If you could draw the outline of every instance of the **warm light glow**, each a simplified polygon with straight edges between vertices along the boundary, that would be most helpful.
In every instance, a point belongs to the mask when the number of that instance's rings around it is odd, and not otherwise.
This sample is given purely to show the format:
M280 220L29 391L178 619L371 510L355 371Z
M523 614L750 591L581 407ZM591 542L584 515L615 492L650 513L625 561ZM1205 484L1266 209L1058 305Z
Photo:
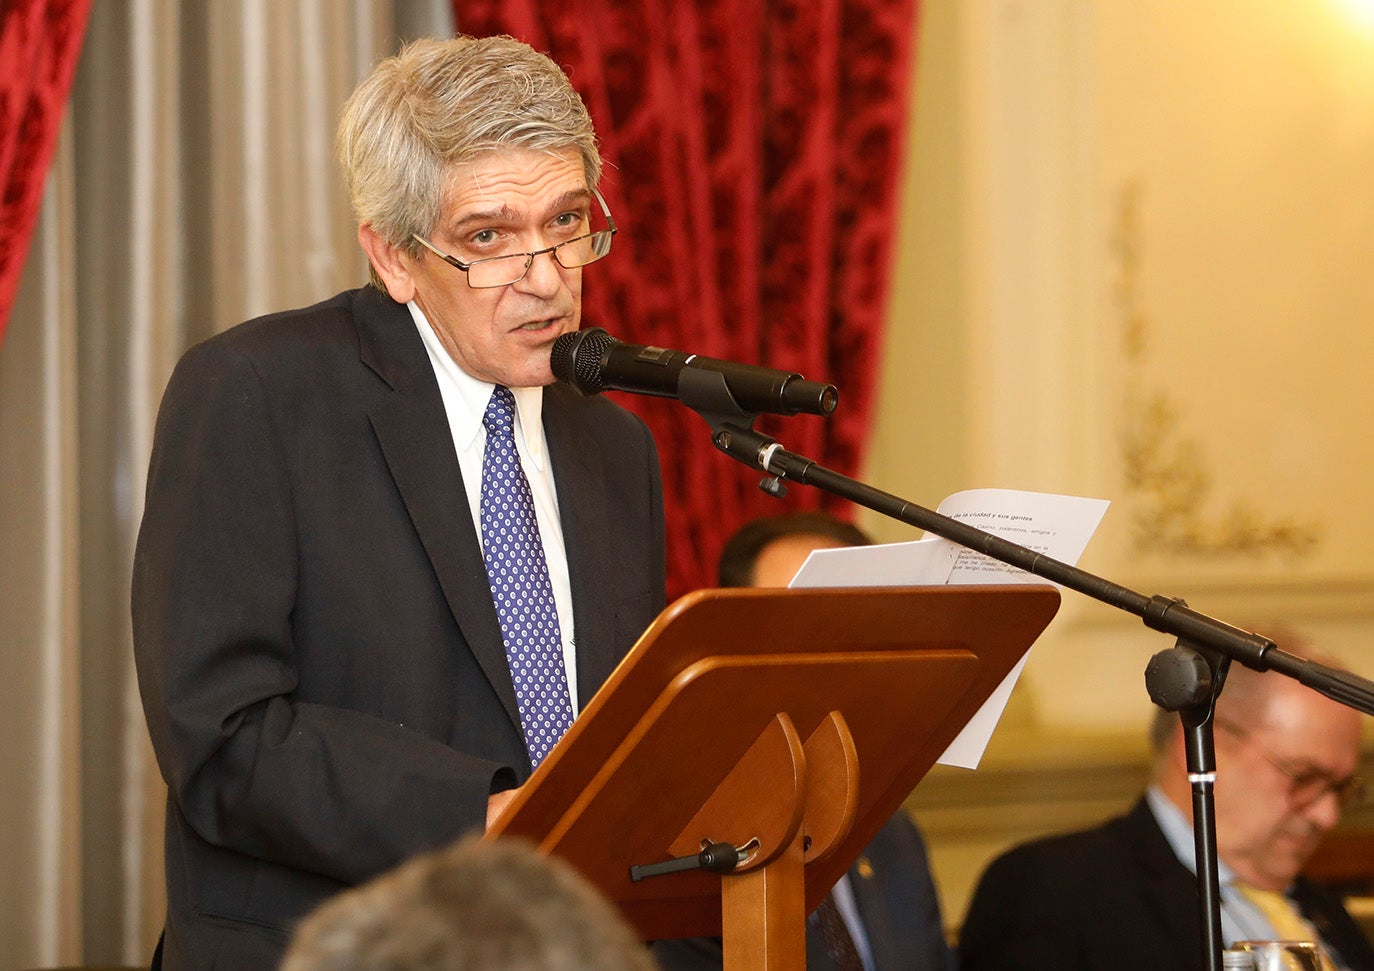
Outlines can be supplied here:
M1369 28L1374 28L1374 0L1340 0L1340 4L1348 11L1358 23Z

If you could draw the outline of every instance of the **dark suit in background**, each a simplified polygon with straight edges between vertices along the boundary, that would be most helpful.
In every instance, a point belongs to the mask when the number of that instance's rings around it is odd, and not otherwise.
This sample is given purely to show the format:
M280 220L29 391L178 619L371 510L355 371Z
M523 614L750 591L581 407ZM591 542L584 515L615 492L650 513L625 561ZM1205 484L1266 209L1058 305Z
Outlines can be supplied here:
M327 896L483 825L489 794L521 784L530 772L507 659L438 384L408 309L368 287L312 307L248 322L190 350L176 369L160 411L134 572L134 621L139 680L154 747L169 787L166 851L170 897L164 956L169 967L269 968L275 965L294 921ZM580 704L585 703L664 604L663 522L657 454L644 424L611 402L552 385L544 390L543 420L557 491L572 586Z
M954 967L952 955L944 940L940 909L921 836L906 814L900 810L885 824L847 874L878 971L945 971ZM654 954L664 971L706 971L722 967L721 944L719 938L664 941L654 945ZM806 922L807 971L829 971L835 967L814 917Z
M982 877L962 928L959 953L962 971L1148 971L1202 969L1201 930L1196 879L1175 854L1143 798L1128 814L1093 829L1032 842L1016 848L996 860ZM1374 971L1374 950L1336 898L1300 877L1292 893L1307 918L1355 971Z

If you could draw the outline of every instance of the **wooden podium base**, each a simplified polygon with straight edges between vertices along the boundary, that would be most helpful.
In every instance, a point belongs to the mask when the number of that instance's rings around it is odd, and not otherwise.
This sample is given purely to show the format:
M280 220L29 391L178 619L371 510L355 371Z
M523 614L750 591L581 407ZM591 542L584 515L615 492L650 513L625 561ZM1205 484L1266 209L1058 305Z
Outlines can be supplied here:
M763 868L722 877L722 917L723 971L804 971L806 964L803 836L799 833L790 847Z

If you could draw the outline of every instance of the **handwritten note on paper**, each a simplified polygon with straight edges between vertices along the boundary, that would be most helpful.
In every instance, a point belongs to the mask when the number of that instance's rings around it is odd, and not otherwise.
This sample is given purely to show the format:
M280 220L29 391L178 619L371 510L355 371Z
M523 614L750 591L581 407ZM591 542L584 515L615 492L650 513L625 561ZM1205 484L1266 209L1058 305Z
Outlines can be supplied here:
M789 585L793 587L909 586L963 584L1046 583L1050 582L929 533L920 540L903 543L813 551ZM1104 500L1002 489L981 489L956 493L942 502L937 512L1071 565L1076 564L1110 504ZM976 768L1028 657L1026 653L937 761L943 764Z

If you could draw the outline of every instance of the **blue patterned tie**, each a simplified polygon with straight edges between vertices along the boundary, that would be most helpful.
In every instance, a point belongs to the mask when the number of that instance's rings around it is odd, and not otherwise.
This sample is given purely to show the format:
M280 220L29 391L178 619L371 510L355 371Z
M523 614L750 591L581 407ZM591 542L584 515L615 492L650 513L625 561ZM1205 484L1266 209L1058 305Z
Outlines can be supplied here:
M523 472L514 442L514 397L508 388L496 385L482 420L486 430L480 509L485 564L507 654L526 743L533 767L538 765L571 725L572 713L557 610L528 480Z

